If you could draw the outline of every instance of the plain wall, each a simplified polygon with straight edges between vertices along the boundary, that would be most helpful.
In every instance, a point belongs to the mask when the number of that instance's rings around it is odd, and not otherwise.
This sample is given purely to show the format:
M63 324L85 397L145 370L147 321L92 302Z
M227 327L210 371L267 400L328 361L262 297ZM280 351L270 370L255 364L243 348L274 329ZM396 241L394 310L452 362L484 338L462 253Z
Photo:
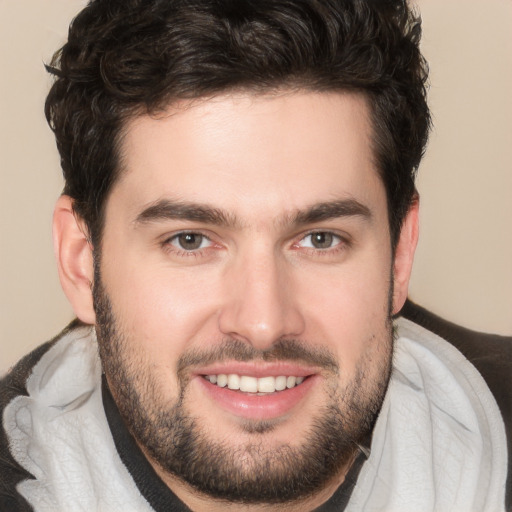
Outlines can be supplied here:
M424 22L423 49L432 69L430 99L435 125L428 151L419 173L418 186L421 196L421 236L411 286L411 297L441 315L471 328L506 334L512 334L512 114L512 2L508 0L427 0L419 2ZM0 0L0 60L1 64L0 171L0 373L30 349L55 335L74 316L59 286L51 240L52 207L62 188L59 161L53 137L43 117L43 103L50 81L42 65L64 41L69 21L85 2L81 0Z

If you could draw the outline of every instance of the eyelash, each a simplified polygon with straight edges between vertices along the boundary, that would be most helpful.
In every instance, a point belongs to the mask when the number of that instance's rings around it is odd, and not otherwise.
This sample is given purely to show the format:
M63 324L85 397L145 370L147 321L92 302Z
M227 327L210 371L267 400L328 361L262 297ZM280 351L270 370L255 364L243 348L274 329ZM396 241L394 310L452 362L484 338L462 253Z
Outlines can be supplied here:
M206 255L206 251L213 249L214 248L210 246L203 248L198 248L194 250L187 250L173 245L172 242L178 239L179 237L189 235L193 235L202 237L202 241L201 243L205 240L213 243L211 238L205 234L198 231L181 231L165 239L162 244L163 248L168 252L179 257L193 257L198 258Z
M196 258L206 256L211 250L215 250L213 244L215 244L209 236L199 231L181 231L165 239L161 244L164 250L178 257L192 257ZM313 230L301 236L300 239L292 244L292 248L297 249L302 249L307 252L321 257L336 254L345 250L351 246L351 242L347 237L328 230ZM300 243L306 239L317 234L330 235L339 241L334 246L325 248L305 247L301 247ZM211 245L207 247L188 250L174 246L172 242L177 240L180 236L193 235L202 237L201 244L205 241L209 241Z
M345 250L351 246L350 240L347 237L329 230L312 230L301 237L298 241L293 244L293 247L302 248L298 245L302 242L308 237L320 234L325 235L329 235L338 240L333 246L325 248L305 247L301 247L308 252L312 251L316 255L321 257L334 255Z

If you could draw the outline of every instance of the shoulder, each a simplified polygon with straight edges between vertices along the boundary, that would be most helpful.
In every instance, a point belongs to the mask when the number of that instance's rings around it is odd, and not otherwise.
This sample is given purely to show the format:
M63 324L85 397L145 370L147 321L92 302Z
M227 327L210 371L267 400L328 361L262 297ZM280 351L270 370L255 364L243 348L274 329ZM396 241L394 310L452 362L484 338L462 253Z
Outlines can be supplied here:
M432 313L408 300L401 311L400 315L441 337L460 351L482 376L496 401L504 421L506 431L508 452L507 510L512 510L512 337L478 332L467 329L446 320Z
M441 337L453 345L473 364L483 377L494 396L508 426L512 424L512 337L476 332L457 325L442 318L407 300L400 314L408 319Z
M15 512L19 512L33 510L30 506L16 490L16 486L23 480L34 477L27 471L13 458L9 444L4 419L4 412L9 403L18 397L28 395L27 382L35 366L60 338L80 325L79 321L75 320L58 335L54 338L38 347L23 358L4 376L0 380L0 414L2 418L0 429L0 510L7 510Z

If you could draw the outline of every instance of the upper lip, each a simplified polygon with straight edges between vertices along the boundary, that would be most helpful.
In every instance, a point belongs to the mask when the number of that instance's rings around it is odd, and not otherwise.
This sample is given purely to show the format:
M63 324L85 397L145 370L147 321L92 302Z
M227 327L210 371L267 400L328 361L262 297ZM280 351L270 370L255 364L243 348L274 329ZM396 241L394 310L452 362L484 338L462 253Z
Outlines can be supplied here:
M202 367L194 369L193 373L196 375L206 375L233 374L250 376L258 378L269 376L287 376L306 377L319 372L318 369L306 366L299 363L287 362L245 362L234 361L230 362L221 362L215 363Z

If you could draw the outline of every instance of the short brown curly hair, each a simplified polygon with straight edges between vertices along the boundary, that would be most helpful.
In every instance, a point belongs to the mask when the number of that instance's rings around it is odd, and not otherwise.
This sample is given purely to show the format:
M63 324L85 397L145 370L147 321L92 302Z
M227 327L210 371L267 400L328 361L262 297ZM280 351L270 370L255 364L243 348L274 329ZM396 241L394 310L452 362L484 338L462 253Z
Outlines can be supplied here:
M67 43L56 53L47 69L57 77L46 99L45 114L55 134L65 180L64 193L73 197L75 211L86 221L95 247L101 239L105 201L119 171L119 149L123 126L128 118L146 113L155 113L177 100L204 97L235 89L263 93L288 87L316 91L356 91L364 94L370 102L373 127L373 148L376 165L386 189L392 246L397 242L402 222L415 194L415 174L426 145L430 123L430 115L426 100L427 66L419 50L420 20L409 8L405 0L91 0L72 22Z

